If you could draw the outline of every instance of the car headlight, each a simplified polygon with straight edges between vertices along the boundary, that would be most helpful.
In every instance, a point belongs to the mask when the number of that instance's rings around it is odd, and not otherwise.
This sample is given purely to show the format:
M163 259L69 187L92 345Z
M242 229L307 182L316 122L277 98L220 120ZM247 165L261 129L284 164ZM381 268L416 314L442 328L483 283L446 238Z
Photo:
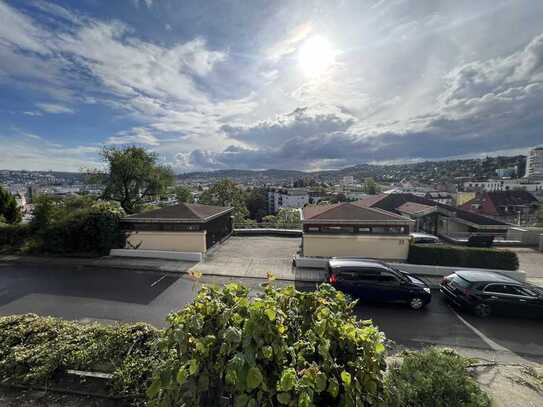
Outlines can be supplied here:
M423 288L424 292L425 292L429 294L431 293L431 292L430 288L426 287Z

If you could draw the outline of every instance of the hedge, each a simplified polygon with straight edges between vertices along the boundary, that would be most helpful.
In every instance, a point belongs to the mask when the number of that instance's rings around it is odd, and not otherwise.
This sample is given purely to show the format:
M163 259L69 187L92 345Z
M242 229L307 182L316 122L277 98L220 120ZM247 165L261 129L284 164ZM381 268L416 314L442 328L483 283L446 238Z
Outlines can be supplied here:
M482 248L475 248L454 246L438 245L415 245L410 245L408 260L409 263L414 264L443 266L458 267L485 268L507 270L517 270L519 266L517 254L511 251Z
M27 224L16 224L12 225L4 224L0 224L0 246L12 246L12 247L21 245L27 239L32 235L32 228Z
M37 232L41 239L41 249L43 252L60 254L69 253L96 253L104 255L108 254L110 249L124 247L125 235L120 226L120 218L115 214L109 212L90 209L78 211L71 216L43 227Z
M50 384L69 369L85 371L110 373L114 375L107 390L114 396L126 396L143 395L151 377L152 369L157 362L157 353L155 344L161 331L143 323L108 326L96 324L83 324L28 314L0 318L0 382L44 386Z

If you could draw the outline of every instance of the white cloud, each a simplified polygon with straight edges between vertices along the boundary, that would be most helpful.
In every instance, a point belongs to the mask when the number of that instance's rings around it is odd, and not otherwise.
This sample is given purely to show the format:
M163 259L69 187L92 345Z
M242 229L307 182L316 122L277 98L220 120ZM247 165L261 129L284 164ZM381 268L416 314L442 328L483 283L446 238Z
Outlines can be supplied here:
M66 113L74 113L74 110L72 108L58 104L52 103L37 103L36 106L43 111L47 113L57 114Z
M141 127L137 127L132 129L128 131L124 131L120 132L116 135L109 138L105 141L105 144L121 145L126 144L141 144L153 146L158 146L160 143L158 139L146 129Z

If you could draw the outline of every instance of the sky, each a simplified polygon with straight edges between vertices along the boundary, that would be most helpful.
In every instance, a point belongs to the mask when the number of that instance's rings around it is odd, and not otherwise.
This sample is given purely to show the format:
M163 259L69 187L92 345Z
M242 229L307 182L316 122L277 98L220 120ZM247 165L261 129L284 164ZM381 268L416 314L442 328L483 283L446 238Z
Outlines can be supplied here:
M525 153L529 147L543 144L543 0L348 0L296 1L106 0L50 1L0 0L0 169L79 171L101 165L99 153L104 146L140 145L155 153L178 173L201 170L274 168L306 170L333 169L364 163L390 163L503 154Z

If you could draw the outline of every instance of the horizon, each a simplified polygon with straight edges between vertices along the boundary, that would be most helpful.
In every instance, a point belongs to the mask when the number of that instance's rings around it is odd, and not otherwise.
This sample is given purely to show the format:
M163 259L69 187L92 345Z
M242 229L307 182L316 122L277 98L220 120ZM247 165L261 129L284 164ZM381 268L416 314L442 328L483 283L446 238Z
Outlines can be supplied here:
M0 144L0 167L9 170L76 172L101 165L98 154L102 145L139 145L159 154L162 163L171 166L177 174L228 169L262 171L266 168L308 172L338 170L362 164L390 165L494 156L526 155L528 149L540 145L543 114L543 2L535 0L462 2L355 0L334 4L323 0L286 2L219 2L136 0L115 3L84 0L75 4L66 0L46 2L0 0Z

